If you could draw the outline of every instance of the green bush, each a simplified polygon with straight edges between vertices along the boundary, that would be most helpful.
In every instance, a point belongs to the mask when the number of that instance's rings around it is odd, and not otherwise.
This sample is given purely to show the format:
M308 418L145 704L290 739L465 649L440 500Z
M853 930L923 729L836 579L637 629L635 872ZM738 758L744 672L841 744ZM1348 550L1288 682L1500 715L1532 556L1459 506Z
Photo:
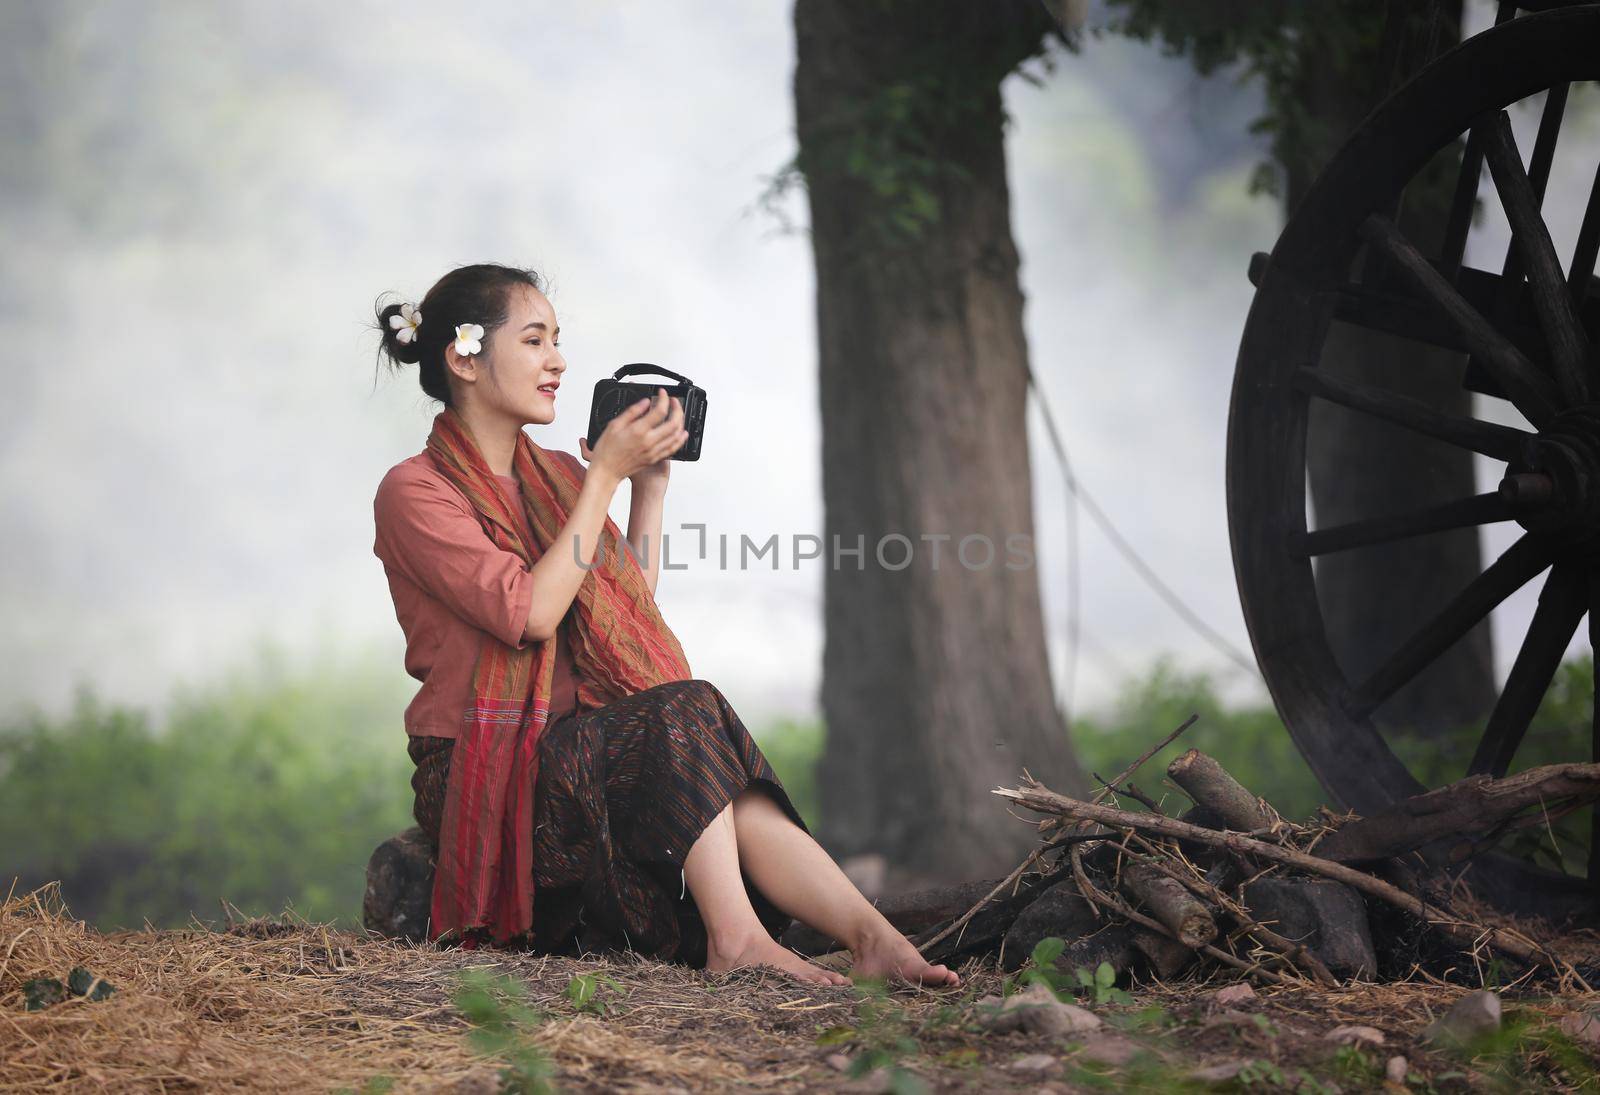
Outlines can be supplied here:
M101 928L181 927L193 913L204 922L220 920L223 897L249 915L277 914L289 903L300 916L358 927L366 861L377 843L411 824L410 770L401 720L405 698L390 673L369 662L324 662L315 670L294 671L270 648L252 668L201 690L179 690L164 728L154 729L140 710L103 704L88 687L79 687L71 712L57 721L29 711L0 726L0 847L7 848L5 884L14 873L22 891L58 878L72 914Z
M139 709L103 703L85 687L61 719L24 711L0 725L0 884L23 891L57 878L73 914L103 929L182 926L194 916L216 923L222 897L248 915L275 914L290 905L300 916L358 928L366 860L377 843L413 823L402 713L414 685L385 658L318 656L307 669L291 669L282 654L267 647L243 669L203 688L180 688L159 729ZM1291 819L1309 817L1324 797L1269 704L1225 706L1208 677L1160 662L1145 676L1129 681L1107 712L1078 719L1072 731L1083 768L1109 778L1193 712L1200 720L1147 765L1134 782L1156 797L1177 793L1162 785L1165 763L1189 746L1204 749ZM1517 767L1588 758L1594 675L1592 656L1564 664L1517 757ZM755 735L812 831L819 821L814 770L824 739L820 721L785 720ZM1522 833L1520 851L1579 873L1588 850L1588 810ZM1398 743L1401 754L1429 787L1459 776L1476 742L1476 730L1429 743Z

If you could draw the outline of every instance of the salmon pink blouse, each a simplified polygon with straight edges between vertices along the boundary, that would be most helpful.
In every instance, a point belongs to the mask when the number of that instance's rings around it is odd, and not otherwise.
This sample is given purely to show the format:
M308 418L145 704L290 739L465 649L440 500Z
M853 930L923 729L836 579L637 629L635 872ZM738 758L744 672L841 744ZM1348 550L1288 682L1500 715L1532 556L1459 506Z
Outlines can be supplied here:
M406 638L405 669L422 684L405 711L404 723L407 734L456 738L473 697L472 676L483 631L519 649L530 645L523 635L532 600L531 568L515 553L498 547L484 531L467 498L436 469L426 449L390 468L380 483L374 501L375 532L374 553L382 561L400 625ZM577 708L575 665L558 629L554 642L555 663L549 724ZM525 544L533 545L515 476L495 476L517 518ZM572 454L549 450L577 467L580 480L586 469Z

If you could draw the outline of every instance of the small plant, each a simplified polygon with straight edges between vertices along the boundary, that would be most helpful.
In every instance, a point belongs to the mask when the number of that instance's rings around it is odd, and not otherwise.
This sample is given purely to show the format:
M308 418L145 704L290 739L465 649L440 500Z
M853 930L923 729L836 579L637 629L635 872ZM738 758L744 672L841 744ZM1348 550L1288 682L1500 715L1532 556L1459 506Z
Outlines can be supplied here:
M1070 993L1072 986L1071 978L1056 967L1055 962L1065 950L1065 942L1058 937L1051 936L1038 940L1029 957L1014 978L1006 983L1004 994L1008 996L1012 993L1032 984L1043 984L1059 998L1065 991Z
M1241 1068L1236 1077L1237 1082L1243 1087L1256 1086L1279 1088L1286 1086L1286 1080L1282 1071L1273 1062L1261 1059L1252 1059Z
M469 969L460 971L452 1003L474 1027L468 1034L469 1044L480 1054L501 1060L506 1066L499 1071L501 1090L528 1095L549 1095L557 1090L552 1081L556 1068L546 1053L534 1040L533 1034L546 1017L542 1011L526 1002L526 988L520 981L507 975Z
M1109 962L1101 962L1093 972L1081 967L1074 971L1077 981L1084 994L1090 996L1096 1005L1111 1004L1130 1005L1134 1003L1133 997L1125 991L1115 987L1116 972Z
M1355 1045L1341 1045L1335 1051L1333 1057L1333 1076L1343 1084L1356 1089L1381 1085L1384 1075L1383 1067L1370 1055Z
M853 1078L859 1078L878 1068L886 1069L889 1090L896 1095L926 1095L928 1088L921 1078L903 1066L902 1059L919 1054L921 1047L911 1031L912 1023L905 1010L889 999L885 979L863 977L852 981L858 999L856 1024L830 1027L816 1037L819 1046L854 1045L860 1048L851 1059L847 1074Z
M565 995L577 1011L600 1015L607 1014L611 1006L610 1002L600 996L599 989L602 984L620 993L627 991L617 981L602 973L585 973L573 976L566 987Z
M380 1074L367 1079L359 1089L347 1087L335 1089L333 1095L384 1095L393 1089L395 1082L394 1078L385 1074Z
M1061 1000L1071 996L1088 997L1094 1004L1101 1005L1110 1003L1130 1005L1135 1001L1131 995L1115 986L1116 970L1107 962L1102 962L1092 971L1080 966L1070 975L1057 968L1056 962L1065 951L1065 942L1058 937L1049 936L1039 940L1017 975L1003 984L1003 995L1007 996L1029 985L1042 984Z

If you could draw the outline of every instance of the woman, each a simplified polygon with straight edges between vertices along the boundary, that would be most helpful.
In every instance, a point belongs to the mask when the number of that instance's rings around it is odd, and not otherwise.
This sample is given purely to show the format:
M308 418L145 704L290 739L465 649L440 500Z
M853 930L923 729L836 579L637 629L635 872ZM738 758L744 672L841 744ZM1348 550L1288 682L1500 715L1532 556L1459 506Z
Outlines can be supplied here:
M395 365L418 364L423 392L443 403L424 451L390 468L375 495L376 541L407 642L406 668L422 685L406 712L417 824L439 845L429 937L469 945L525 942L555 954L624 947L712 971L767 964L805 982L849 983L783 947L775 938L792 916L850 947L856 974L935 986L960 985L956 972L928 962L859 892L818 845L746 728L715 686L695 678L655 603L663 503L673 453L687 440L682 407L662 389L610 421L592 450L579 439L582 459L534 444L522 427L551 423L566 368L555 314L534 272L484 263L446 273L418 304L391 304L377 311L384 351ZM606 511L624 479L633 484L626 546Z

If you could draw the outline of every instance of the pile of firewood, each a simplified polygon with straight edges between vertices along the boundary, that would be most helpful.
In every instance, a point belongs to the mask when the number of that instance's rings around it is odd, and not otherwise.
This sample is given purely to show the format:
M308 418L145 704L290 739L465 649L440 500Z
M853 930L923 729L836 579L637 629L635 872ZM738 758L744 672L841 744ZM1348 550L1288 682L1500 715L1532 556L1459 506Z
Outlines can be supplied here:
M1056 936L1066 945L1053 964L1069 970L1109 962L1116 971L1161 979L1228 966L1264 983L1307 982L1330 986L1351 979L1404 976L1423 964L1483 969L1497 958L1505 971L1533 971L1586 990L1582 965L1554 952L1500 917L1495 925L1459 911L1444 866L1483 851L1506 832L1550 819L1600 798L1600 764L1565 764L1534 769L1503 779L1474 776L1365 817L1322 810L1312 823L1289 822L1206 755L1191 749L1171 763L1166 774L1193 804L1178 818L1128 780L1141 765L1194 722L1189 720L1086 801L1054 792L1026 775L1020 788L998 788L994 793L1042 815L1039 846L1007 877L880 901L879 908L935 962L992 953L1007 970L1024 964L1040 940ZM828 949L831 942L797 928L784 941L808 954Z

